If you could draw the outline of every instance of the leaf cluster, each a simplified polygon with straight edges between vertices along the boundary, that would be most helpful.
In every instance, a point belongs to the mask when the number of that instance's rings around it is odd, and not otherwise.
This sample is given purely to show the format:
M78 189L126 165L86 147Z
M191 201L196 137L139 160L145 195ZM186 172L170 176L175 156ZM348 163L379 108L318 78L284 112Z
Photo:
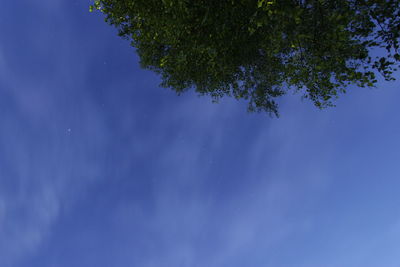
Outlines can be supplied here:
M394 79L393 74L400 61L399 48L400 26L400 0L222 0L216 1L198 0L98 0L90 7L104 13L108 23L118 28L120 36L126 37L137 50L143 67L159 73L162 78L162 86L171 88L180 93L192 88L201 94L211 95L215 100L225 95L247 100L251 111L264 111L277 115L278 111L275 99L290 90L301 92L302 96L311 100L317 107L322 108L333 105L333 100L351 84L363 87L376 85L376 72L381 73L386 80ZM370 52L376 49L385 49L385 56L373 57Z

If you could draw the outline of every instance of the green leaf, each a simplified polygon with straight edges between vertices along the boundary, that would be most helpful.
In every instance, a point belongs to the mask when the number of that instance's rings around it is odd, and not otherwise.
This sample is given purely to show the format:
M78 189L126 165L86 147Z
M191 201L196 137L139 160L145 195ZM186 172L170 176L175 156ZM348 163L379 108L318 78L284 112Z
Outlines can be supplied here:
M142 67L152 70L159 74L162 80L162 85L181 93L192 88L202 95L209 95L213 100L226 95L247 100L250 110L277 114L276 98L291 90L295 90L320 108L332 106L331 100L345 92L348 85L369 86L376 84L375 72L379 72L388 80L394 79L394 61L400 61L398 50L399 44L400 6L398 0L390 1L358 1L354 0L318 1L278 1L259 0L255 1L233 0L208 1L164 0L96 0L89 10L97 9L104 13L107 22L117 28L121 36L130 40L138 53ZM389 48L378 58L371 56L370 50Z

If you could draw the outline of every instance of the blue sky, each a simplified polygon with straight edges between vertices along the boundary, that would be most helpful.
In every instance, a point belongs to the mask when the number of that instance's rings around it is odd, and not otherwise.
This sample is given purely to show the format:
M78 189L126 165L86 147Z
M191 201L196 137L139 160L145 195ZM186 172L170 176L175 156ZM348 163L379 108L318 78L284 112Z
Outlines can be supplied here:
M0 107L0 267L122 266L145 267L240 267L244 266L267 267L400 266L400 151L399 82L380 82L377 89L352 88L337 103L337 108L320 111L299 96L290 94L280 100L281 119L273 119L263 114L246 113L246 104L227 98L214 105L208 98L189 93L178 97L172 91L158 87L159 78L150 72L140 69L135 52L127 42L117 37L116 30L104 23L101 15L88 12L89 1L48 0L36 1L21 0L4 2L0 11Z

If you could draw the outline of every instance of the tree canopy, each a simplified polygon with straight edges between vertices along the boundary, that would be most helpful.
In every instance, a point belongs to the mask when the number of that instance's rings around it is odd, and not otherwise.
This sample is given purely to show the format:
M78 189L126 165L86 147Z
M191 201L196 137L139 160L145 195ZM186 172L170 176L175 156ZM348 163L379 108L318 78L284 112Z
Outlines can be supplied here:
M319 109L332 105L339 94L344 93L349 85L356 85L362 87L371 87L377 83L376 74L380 72L386 80L392 80L400 61L399 48L400 26L400 0L209 0L98 0L89 8L99 10L104 13L106 22L118 28L119 35L129 39L139 55L141 66L160 74L163 87L168 87L179 93L192 89L217 99L225 95L247 100L251 111L265 111L272 114L278 114L278 109L275 99L290 90L297 91L304 97L310 99Z

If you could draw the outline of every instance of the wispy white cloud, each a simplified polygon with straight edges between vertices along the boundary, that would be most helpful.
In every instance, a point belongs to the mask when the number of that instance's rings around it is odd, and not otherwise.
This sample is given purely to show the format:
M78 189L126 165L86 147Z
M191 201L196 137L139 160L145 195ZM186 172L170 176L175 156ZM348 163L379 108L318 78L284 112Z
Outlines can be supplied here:
M143 168L151 181L151 194L141 202L132 199L120 204L116 199L115 209L103 211L106 217L112 216L113 228L107 229L124 236L125 243L110 248L110 255L120 255L113 259L115 266L130 266L133 261L139 266L175 266L196 267L245 266L240 260L256 261L246 266L265 266L256 260L268 261L269 266L284 266L275 261L277 248L286 245L292 237L313 230L315 216L307 211L313 209L321 195L330 189L331 177L329 171L334 145L326 139L332 129L331 116L326 113L311 116L306 109L291 102L282 106L283 111L289 106L296 106L298 113L284 114L279 120L244 114L245 106L232 100L223 100L221 104L210 104L209 99L184 96L171 100L170 95L165 94L166 103L152 103L151 92L142 100L137 92L128 93L114 89L128 86L125 81L110 81L105 108L100 107L84 89L87 82L87 64L75 54L88 53L88 58L96 58L97 49L80 50L81 44L72 43L68 34L72 29L59 30L54 37L41 32L34 46L42 52L49 47L40 47L41 42L56 44L51 52L54 57L54 77L23 79L7 63L6 56L0 57L0 80L4 87L2 101L7 102L8 115L4 115L0 135L0 237L0 250L5 256L0 257L0 266L16 266L17 262L35 252L51 234L54 226L69 206L73 206L76 196L107 175L113 175L115 179L142 179L141 173L132 171L134 165ZM52 15L62 12L58 0L48 6L45 1L38 4L53 8ZM145 101L146 105L157 105L154 111L144 107L140 101Z
M56 69L52 75L62 77L68 74L71 79L61 83L54 77L24 77L8 62L5 50L0 47L1 120L0 147L0 265L6 267L15 266L37 250L51 233L54 223L58 220L60 213L64 212L74 203L76 195L83 191L94 181L103 177L102 168L95 160L99 158L98 151L104 151L108 143L107 138L108 131L98 108L89 98L83 99L76 98L77 92L83 88L85 83L85 71L78 71L86 66L71 70L71 51L66 49L52 60ZM41 41L43 46L53 42L43 34ZM50 8L54 11L59 6L55 5ZM59 32L59 37L66 33ZM32 53L38 52L33 48ZM58 49L64 50L59 45Z
M153 122L156 126L152 130L159 133L161 140L151 153L153 192L149 198L151 209L147 211L140 211L146 208L134 203L124 203L123 208L116 210L114 215L116 224L130 225L130 221L137 227L134 231L152 233L145 237L132 237L132 247L142 242L140 238L148 239L140 249L147 252L152 251L151 256L140 256L136 263L142 266L240 266L237 260L243 259L244 254L249 261L259 251L271 256L274 250L294 234L309 231L313 222L313 216L309 214L299 214L298 209L312 208L313 204L310 200L317 200L328 187L330 178L322 166L330 159L329 149L323 154L310 156L310 168L296 168L296 161L306 147L297 143L304 138L296 118L278 122L265 117L265 125L257 126L253 124L251 139L238 138L231 131L238 131L239 123L232 124L233 120L240 121L242 116L250 121L254 115L245 114L237 107L237 103L227 101L218 105L209 104L206 100L188 97L172 108L160 107L160 115ZM140 139L143 146L152 147L153 140L142 135ZM226 149L231 144L237 148L236 155L228 155ZM173 129L167 137L163 135L162 131L172 125ZM316 166L311 162L320 157L320 167ZM312 124L324 125L326 118ZM236 144L235 139L246 143ZM219 171L218 165L223 166L223 170ZM296 137L291 134L297 132Z

